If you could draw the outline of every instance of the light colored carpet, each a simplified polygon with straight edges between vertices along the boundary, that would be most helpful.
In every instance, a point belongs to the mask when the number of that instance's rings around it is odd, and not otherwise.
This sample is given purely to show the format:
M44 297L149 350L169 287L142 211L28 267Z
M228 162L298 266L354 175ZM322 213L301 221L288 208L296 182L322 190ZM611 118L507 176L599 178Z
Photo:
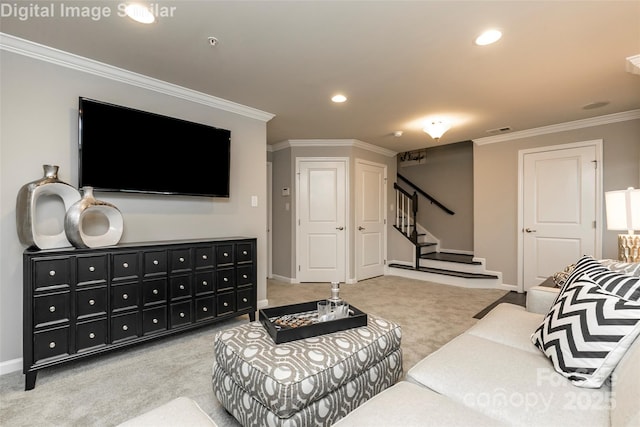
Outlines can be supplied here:
M35 389L24 392L24 377L19 371L0 377L0 423L3 427L24 426L112 426L180 396L190 396L222 427L235 427L239 425L219 404L211 389L211 369L213 357L213 338L218 331L248 322L247 315L223 323L174 337L39 372ZM417 362L477 322L472 316L507 292L502 290L468 289L391 276L384 276L341 287L341 296L359 309L396 322L403 329L402 346L405 372ZM330 297L330 284L290 284L269 280L267 293L270 307Z

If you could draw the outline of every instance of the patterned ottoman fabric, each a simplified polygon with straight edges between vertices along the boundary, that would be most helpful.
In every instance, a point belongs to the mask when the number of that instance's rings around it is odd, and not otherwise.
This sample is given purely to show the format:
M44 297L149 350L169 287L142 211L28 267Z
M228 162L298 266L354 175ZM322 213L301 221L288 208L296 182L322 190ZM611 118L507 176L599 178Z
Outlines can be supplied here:
M294 413L290 417L282 418L254 399L253 394L242 389L220 366L214 365L213 381L215 395L224 407L245 427L306 427L310 426L327 427L332 425L369 399L397 382L402 374L402 352L398 349L360 375L311 404Z
M276 345L261 323L254 322L219 332L215 339L215 365L228 376L234 383L278 417L287 418L319 400L348 383L400 349L401 337L401 328L394 323L369 314L367 326L360 327ZM214 390L219 385L214 376Z

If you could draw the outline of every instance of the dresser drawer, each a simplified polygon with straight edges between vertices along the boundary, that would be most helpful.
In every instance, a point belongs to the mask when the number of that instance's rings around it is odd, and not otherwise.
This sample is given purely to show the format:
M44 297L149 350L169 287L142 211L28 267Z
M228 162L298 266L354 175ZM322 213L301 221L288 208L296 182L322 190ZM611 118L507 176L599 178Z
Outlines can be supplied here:
M81 256L76 259L77 277L77 285L90 284L99 284L106 283L108 278L108 273L107 268L108 264L107 259L107 255L87 256Z
M171 272L189 271L192 269L193 261L191 255L191 250L187 248L188 249L178 249L170 250L170 256Z
M252 245L248 243L238 243L236 246L236 263L248 262L253 260Z
M233 262L233 245L229 244L227 245L220 245L216 246L216 263L219 267L221 265L232 264Z
M245 288L247 289L238 290L237 295L237 310L244 310L255 306L254 305L252 299L253 292L253 288Z
M138 283L132 283L130 284L125 284L111 287L111 310L112 312L135 308L139 305L138 294Z
M76 315L79 320L85 317L106 314L107 308L107 290L106 286L96 288L84 289L76 292Z
M182 275L169 278L170 296L171 300L189 297L192 295L192 279L191 275Z
M201 295L214 292L214 275L213 271L204 272L196 273L195 278L195 291L196 295Z
M80 352L107 345L107 318L85 322L76 324L76 343L77 351Z
M112 276L114 280L131 279L135 279L139 277L138 252L133 252L131 253L118 253L113 255Z
M68 355L70 353L69 348L69 326L34 333L34 357L35 363L46 359Z
M167 292L167 279L165 278L159 279L147 280L143 282L143 306L166 302Z
M225 293L221 293L217 295L217 301L216 305L217 311L216 310L217 316L221 316L227 314L233 313L235 310L235 292L225 292Z
M60 293L41 295L34 297L34 321L35 327L41 327L48 324L59 322L65 322L69 321L70 315L70 291L66 291Z
M153 251L145 252L143 256L144 260L144 276L146 277L154 275L163 274L167 272L167 254L165 250L159 251Z
M39 259L34 262L34 272L35 276L34 281L34 288L36 291L44 288L55 287L68 287L70 282L71 262L71 258L65 258L61 259Z
M170 308L171 312L170 316L171 318L171 328L173 328L189 324L192 322L193 315L192 310L192 305L191 301L186 301L184 302L171 304Z
M167 328L167 313L166 306L161 306L163 307L159 307L148 309L143 310L143 334L145 335L154 333L168 329Z
M198 298L195 303L195 318L196 322L205 320L210 319L215 317L215 297L211 296L209 297Z
M233 288L235 284L235 270L232 268L217 270L216 275L216 290L221 291L228 290Z
M248 285L252 283L253 271L253 267L250 265L244 266L236 268L236 278L237 276L236 282L238 286Z
M195 247L195 265L196 269L200 269L213 267L214 265L213 246L208 246L204 247Z
M139 313L136 312L111 317L111 342L113 343L124 340L135 338L140 336L139 325Z

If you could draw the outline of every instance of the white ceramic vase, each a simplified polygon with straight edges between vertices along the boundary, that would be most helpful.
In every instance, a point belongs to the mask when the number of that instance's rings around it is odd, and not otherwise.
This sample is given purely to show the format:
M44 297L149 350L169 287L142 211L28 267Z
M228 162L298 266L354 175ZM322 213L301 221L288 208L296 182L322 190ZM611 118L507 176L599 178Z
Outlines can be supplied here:
M93 195L93 187L83 187L83 197L76 203L69 208L65 216L65 230L68 240L75 246L79 248L92 248L116 245L122 236L123 232L123 218L121 213L113 204L95 199Z
M27 246L42 249L50 249L71 246L64 229L65 212L80 199L80 194L76 188L59 180L57 175L59 167L55 165L43 165L44 177L38 180L23 185L18 192L16 203L16 221L18 236L21 243Z

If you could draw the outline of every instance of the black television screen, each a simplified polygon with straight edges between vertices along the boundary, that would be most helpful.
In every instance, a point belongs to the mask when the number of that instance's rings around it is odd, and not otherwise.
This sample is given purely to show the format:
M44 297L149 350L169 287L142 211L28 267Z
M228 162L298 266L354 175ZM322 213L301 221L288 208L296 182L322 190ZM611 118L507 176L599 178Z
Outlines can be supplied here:
M98 191L115 191L219 197L229 197L230 157L230 131L215 127L80 97L79 102L79 187L89 186Z

